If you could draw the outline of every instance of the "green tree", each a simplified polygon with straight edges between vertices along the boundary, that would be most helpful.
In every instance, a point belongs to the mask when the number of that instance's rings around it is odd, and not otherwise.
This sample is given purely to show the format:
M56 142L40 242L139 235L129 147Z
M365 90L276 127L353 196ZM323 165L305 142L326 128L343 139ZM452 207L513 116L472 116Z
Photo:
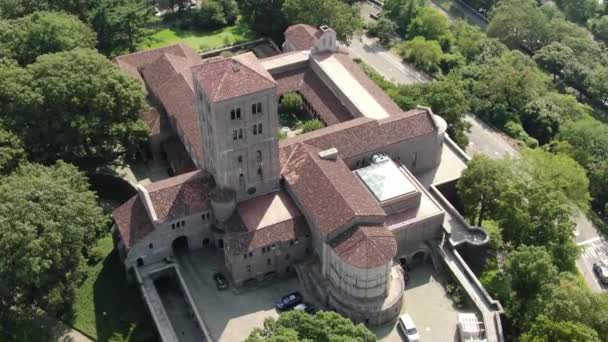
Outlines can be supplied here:
M107 55L111 55L126 50L130 52L136 51L138 45L144 40L147 33L146 27L148 26L151 20L151 6L144 0L101 0L91 14L90 22L98 35L100 51Z
M589 186L589 181L583 167L572 158L564 154L555 154L538 149L524 149L522 152L522 157L518 162L518 167L537 180L548 183L555 189L561 191L563 195L582 208L588 207L590 198L588 190Z
M425 4L425 0L386 0L383 7L383 11L385 16L392 20L397 24L399 28L399 32L403 35L407 34L407 29L421 7L422 8Z
M228 25L233 25L236 21L238 17L239 13L239 9L236 0L217 0L221 7L225 17Z
M18 18L32 13L38 11L49 11L66 12L77 16L82 20L86 20L91 9L96 5L96 1L86 0L2 0L0 3L0 18Z
M422 7L418 12L408 27L408 36L413 37L420 36L425 38L428 40L437 40L445 51L448 51L453 38L450 31L450 24L448 18L437 10L431 7Z
M145 107L145 93L140 84L125 74L104 57L92 50L84 49L76 49L71 51L41 56L36 63L30 64L25 71L16 71L14 67L7 66L5 73L12 78L0 81L7 84L9 89L22 89L25 94L16 94L14 90L5 95L7 99L5 117L5 125L22 138L29 156L32 160L47 163L60 159L76 163L84 167L93 167L111 162L133 158L140 144L147 139L147 130L144 123L138 119L138 115ZM4 91L0 90L1 98Z
M464 207L464 212L469 221L481 227L484 219L488 216L492 217L496 215L502 193L512 176L511 171L508 166L509 161L493 160L484 155L475 155L469 163L467 168L463 173L457 184L457 190Z
M320 311L314 315L310 315L302 311L294 310L281 315L276 321L271 318L265 320L263 328L255 328L246 341L248 342L283 341L297 342L302 341L328 342L333 341L357 341L366 342L376 341L376 336L362 324L355 325L351 320L342 316L335 312L327 311Z
M547 284L552 284L557 280L558 272L556 268L553 264L551 256L544 247L532 246L528 246L522 245L509 254L504 266L504 271L508 279L513 295L511 302L508 307L508 313L515 322L516 326L520 329L534 316L536 308L529 307L537 302L538 298Z
M84 253L107 226L109 222L98 205L95 193L91 191L86 177L76 167L59 161L54 166L24 165L9 176L0 179L0 246L5 254L0 261L0 322L6 323L10 321L15 311L25 313L34 306L41 308L52 314L64 311L72 298L74 289L80 279Z
M554 107L552 103L545 101L541 98L527 104L524 108L524 110L521 115L522 124L526 132L537 140L541 145L547 143L552 140L554 136L558 134L560 123L560 119L557 113L558 109Z
M481 54L484 42L488 39L484 32L479 28L464 21L458 21L451 27L455 41L455 46L460 53L470 62L476 59Z
M547 285L538 304L541 313L551 320L556 321L567 321L578 322L586 325L592 328L606 341L608 340L608 296L601 293L592 293L588 287L581 286L580 279L572 274L566 273L561 273L559 282Z
M0 50L7 56L16 60L23 65L30 64L39 56L44 54L71 50L78 47L87 48L94 48L97 43L95 32L75 16L63 13L49 12L36 12L28 16L14 20L9 20L1 24L5 29L0 30Z
M528 57L517 51L512 51L504 54L499 58L492 59L485 63L477 65L471 65L461 71L461 77L467 78L468 90L471 96L471 106L474 112L499 127L503 127L508 122L513 120L518 121L518 117L528 103L535 100L547 92L549 81L548 77L537 68L535 63Z
M428 83L426 83L399 87L399 95L407 97L411 99L402 109L407 110L415 108L416 105L430 106L434 113L445 119L448 124L448 134L455 139L458 144L465 147L468 143L467 133L470 125L465 119L465 114L470 110L468 99L462 86L459 81L452 79L447 79Z
M559 341L582 342L599 342L601 341L597 333L591 328L581 323L569 321L562 321L558 322L550 320L544 316L539 316L534 323L529 331L523 334L520 341L525 342L542 342Z
M560 132L560 139L568 142L574 149L574 155L576 160L587 169L590 170L596 165L601 162L608 159L608 126L592 118L571 122L569 122L563 125Z
M544 246L553 255L553 263L562 271L570 271L574 269L576 256L578 252L577 248L573 241L573 235L574 225L571 219L571 206L561 191L554 189L553 184L544 182L540 179L535 179L524 173L502 191L494 217L501 227L504 241L516 247L521 245L538 246Z
M573 50L562 43L554 42L542 48L535 53L534 59L541 68L551 73L555 82L557 76L563 76L562 72L567 65L576 62L576 57Z
M285 0L241 0L239 4L243 20L256 32L263 36L269 36L275 41L279 43L283 42L284 38L284 32L287 27L287 21L282 9Z
M382 44L388 44L393 37L396 36L398 27L395 22L389 19L382 17L374 23L370 25L368 29L368 33L373 34L371 35L377 36Z
M304 109L304 101L302 97L299 93L294 92L290 92L283 95L280 104L280 111L284 113L294 114L298 116L302 114Z
M399 46L401 56L408 61L414 63L417 67L426 72L433 74L439 72L439 65L443 53L440 45L437 41L431 40L427 40L423 37L416 37L411 40L407 41Z
M549 20L543 12L538 9L537 4L535 0L503 0L498 3L493 10L491 20L486 31L490 37L495 37L499 39L510 48L520 48L532 53L551 42L553 39L553 32L551 29Z
M221 28L227 24L227 19L224 13L223 6L218 2L214 0L210 1L206 1L201 4L194 17L193 26L201 30L211 30Z
M592 21L591 24L591 29L596 39L597 39L604 42L604 43L608 43L608 15L605 15L601 17Z
M9 131L4 129L0 125L0 177L9 174L17 168L20 164L26 160L26 154L21 141L16 135Z
M348 44L353 38L361 33L363 27L363 23L358 6L351 6L339 0L286 0L282 9L289 23L293 24L298 23L303 23L316 26L327 25L331 27L336 33L337 39L342 42Z
M593 206L604 218L608 219L608 160L607 160L598 164L591 170L590 175L590 192L593 199Z
M557 2L564 12L568 18L576 22L582 24L586 24L587 20L595 16L599 11L599 2L596 0L559 0L555 2Z

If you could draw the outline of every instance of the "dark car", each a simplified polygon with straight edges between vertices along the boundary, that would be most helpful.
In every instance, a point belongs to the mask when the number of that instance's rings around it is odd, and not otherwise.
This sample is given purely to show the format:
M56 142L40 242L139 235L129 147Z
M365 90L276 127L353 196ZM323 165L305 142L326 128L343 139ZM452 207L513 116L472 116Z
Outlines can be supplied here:
M595 272L601 283L608 285L608 265L605 263L594 263L593 266L593 271Z
M223 274L218 272L219 273L215 273L214 276L213 276L217 286L218 290L223 290L227 289L229 285L227 280Z
M288 310L292 308L301 303L302 303L302 297L300 293L298 292L293 292L281 298L281 300L275 304L277 310L282 311Z

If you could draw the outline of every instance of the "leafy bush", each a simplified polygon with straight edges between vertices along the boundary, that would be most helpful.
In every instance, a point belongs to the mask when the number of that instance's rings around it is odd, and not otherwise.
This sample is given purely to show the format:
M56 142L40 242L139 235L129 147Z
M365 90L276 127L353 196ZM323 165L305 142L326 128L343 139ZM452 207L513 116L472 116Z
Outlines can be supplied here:
M411 40L407 41L400 46L400 53L403 58L412 63L414 63L416 67L431 74L435 74L440 70L439 66L443 53L439 42L434 40L427 40L423 37L418 36Z
M304 103L303 99L301 95L295 92L289 92L284 95L280 103L280 112L291 113L297 115L302 115L304 107Z
M513 121L508 121L504 126L504 132L510 136L516 139L523 141L526 145L531 148L535 148L539 146L538 140L528 135L525 131L520 123Z
M308 120L303 122L300 126L301 130L302 128L303 133L311 132L320 129L324 127L324 125L320 120L316 119L311 119L313 120Z

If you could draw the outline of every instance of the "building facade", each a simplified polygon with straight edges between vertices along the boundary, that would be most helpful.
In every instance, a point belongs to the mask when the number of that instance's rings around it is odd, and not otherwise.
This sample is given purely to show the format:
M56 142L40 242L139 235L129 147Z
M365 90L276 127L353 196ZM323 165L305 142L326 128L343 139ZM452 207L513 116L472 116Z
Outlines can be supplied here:
M171 124L172 132L183 145L181 155L189 157L190 170L172 178L138 187L138 194L114 211L115 241L127 271L166 260L173 255L177 244L186 245L189 249L214 248L221 250L230 279L237 286L295 272L308 293L328 307L368 324L381 324L396 318L402 303L404 287L402 275L395 262L425 249L425 241L440 238L444 212L414 176L437 167L440 162L446 128L446 122L425 107L403 112L336 44L335 32L326 26L320 28L299 24L288 28L282 54L259 60L251 53L204 62L188 47L180 45L117 57L114 62L149 88L151 101ZM299 93L305 101L307 115L321 119L328 127L279 141L279 97L289 92ZM178 154L166 151L168 159Z

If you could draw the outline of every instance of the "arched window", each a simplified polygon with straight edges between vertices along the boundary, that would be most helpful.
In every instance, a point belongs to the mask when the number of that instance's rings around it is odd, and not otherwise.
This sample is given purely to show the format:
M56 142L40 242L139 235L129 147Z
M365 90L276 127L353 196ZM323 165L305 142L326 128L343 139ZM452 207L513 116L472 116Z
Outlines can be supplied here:
M258 161L262 161L262 152L261 150L257 150L256 153L257 162Z

